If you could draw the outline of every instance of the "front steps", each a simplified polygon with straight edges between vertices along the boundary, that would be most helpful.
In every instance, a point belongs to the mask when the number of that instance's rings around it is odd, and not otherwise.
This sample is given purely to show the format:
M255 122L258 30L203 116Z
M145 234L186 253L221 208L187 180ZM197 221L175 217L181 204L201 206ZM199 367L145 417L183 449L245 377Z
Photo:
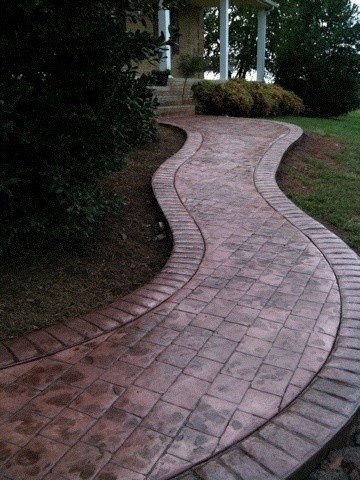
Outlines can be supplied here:
M157 116L167 116L190 115L195 115L195 107L191 90L191 86L199 81L199 79L187 79L184 92L184 87L185 79L181 78L173 78L169 77L167 86L161 87L155 87L155 95L160 105L158 107L156 113Z
M195 115L195 106L193 105L171 105L161 106L161 105L157 108L156 112L156 116L176 116Z

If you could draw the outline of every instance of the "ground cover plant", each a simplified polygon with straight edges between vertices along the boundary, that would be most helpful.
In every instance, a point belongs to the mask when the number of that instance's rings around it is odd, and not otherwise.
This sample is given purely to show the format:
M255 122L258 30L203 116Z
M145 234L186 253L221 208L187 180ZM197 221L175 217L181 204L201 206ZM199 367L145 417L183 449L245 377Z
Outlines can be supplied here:
M313 217L318 219L340 236L353 248L360 254L360 109L338 118L328 119L319 119L303 117L284 117L283 120L296 124L303 128L306 134L305 141L315 137L322 139L323 145L321 156L315 151L308 150L305 155L301 143L294 150L293 154L283 162L278 173L279 184L288 197Z

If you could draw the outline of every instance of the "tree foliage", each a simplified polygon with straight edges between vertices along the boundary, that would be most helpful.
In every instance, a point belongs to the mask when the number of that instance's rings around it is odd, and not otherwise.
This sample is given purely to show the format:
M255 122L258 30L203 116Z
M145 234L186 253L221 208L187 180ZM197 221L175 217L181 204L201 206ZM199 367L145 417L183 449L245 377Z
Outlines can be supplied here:
M267 19L268 26L267 33L266 68L268 75L285 88L293 91L303 99L308 108L308 112L320 116L338 115L358 107L359 47L360 38L359 31L359 9L349 0L278 0L279 7L269 12ZM234 66L237 77L243 77L256 67L257 20L255 10L242 7L232 7L230 13L229 41L230 45L230 61ZM218 72L220 50L218 9L213 8L206 11L205 20L205 55L212 71Z
M244 6L231 6L229 16L229 59L237 78L245 78L246 74L256 69L257 39L257 13L255 9ZM217 73L219 72L220 57L220 43L219 12L219 8L208 8L205 12L204 24L205 26L205 57L210 70ZM267 41L266 64L267 70L271 73L274 57L274 53L279 42L284 21L289 15L289 5L295 0L281 0L281 8L271 10L267 17Z
M351 4L350 0L309 0L305 2L300 2L292 10L292 28L288 28L287 32L277 50L276 62L274 70L275 80L285 88L296 92L303 100L308 109L308 113L323 117L340 115L359 107L360 39L360 27L357 7Z
M143 60L156 61L164 38L156 38L141 26L153 13L153 2L136 0L78 0L74 1L40 0L0 0L1 11L0 74L0 225L0 251L18 237L60 237L87 234L98 217L110 208L112 201L105 197L98 185L99 176L121 167L125 151L136 141L150 139L154 134L153 112L155 107L150 88L151 77L137 74L137 66Z
M229 28L229 61L236 73L237 77L244 78L247 72L256 67L256 10L240 6L231 8ZM205 56L209 70L218 73L220 68L220 49L219 8L208 8L205 13Z

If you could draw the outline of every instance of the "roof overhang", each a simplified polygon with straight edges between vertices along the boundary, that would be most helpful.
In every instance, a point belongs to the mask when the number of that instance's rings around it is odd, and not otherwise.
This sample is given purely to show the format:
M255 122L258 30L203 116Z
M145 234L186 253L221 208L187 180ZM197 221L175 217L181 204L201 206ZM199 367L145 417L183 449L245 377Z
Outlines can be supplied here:
M264 9L268 10L278 6L278 4L272 0L229 0L230 6L242 6L240 5L252 7L259 10ZM207 7L216 7L220 6L220 0L186 0L186 3L189 5L206 8Z

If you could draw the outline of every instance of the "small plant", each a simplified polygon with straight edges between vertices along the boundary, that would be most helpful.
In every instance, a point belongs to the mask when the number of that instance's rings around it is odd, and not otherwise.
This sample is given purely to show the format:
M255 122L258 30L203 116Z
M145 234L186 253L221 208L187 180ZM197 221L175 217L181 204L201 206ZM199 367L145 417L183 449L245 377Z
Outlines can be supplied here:
M154 76L155 82L155 86L166 86L168 81L168 78L170 74L171 73L169 69L165 69L167 70L153 70L152 73L153 78Z
M203 72L205 68L205 62L203 57L199 55L186 54L179 57L179 62L178 66L181 73L185 79L183 89L182 98L184 99L185 92L187 80L192 77L199 73Z
M186 79L191 77L198 73L202 72L204 69L204 58L199 55L195 55L187 54L179 57L179 68L182 74Z

